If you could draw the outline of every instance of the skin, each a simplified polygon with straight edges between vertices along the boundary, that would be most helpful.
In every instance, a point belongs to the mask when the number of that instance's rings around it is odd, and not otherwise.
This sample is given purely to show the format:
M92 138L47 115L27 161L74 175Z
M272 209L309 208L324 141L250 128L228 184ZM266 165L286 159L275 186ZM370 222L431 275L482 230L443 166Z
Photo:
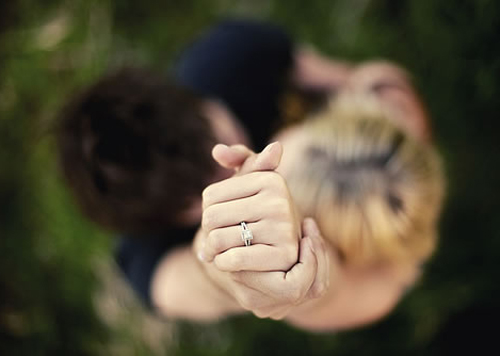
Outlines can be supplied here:
M214 148L213 154L215 159L227 166L224 158L231 156L233 150L239 150L236 156L247 156L243 164L238 166L238 172L234 177L210 186L204 191L203 200L204 210L202 224L203 234L198 235L199 255L212 276L224 276L235 281L227 291L234 298L246 309L260 317L283 318L297 305L318 297L326 290L326 285L329 281L328 259L317 226L312 219L305 220L300 227L294 205L285 182L281 176L275 172L281 158L282 151L280 143L275 143L266 147L258 156L243 146L231 147L219 145ZM252 245L243 247L240 235L239 221L246 221L255 236Z
M168 316L210 321L234 313L251 312L257 316L281 319L307 330L335 330L355 327L377 320L388 313L399 300L410 280L407 274L403 275L385 267L351 270L342 267L334 249L324 241L314 221L310 219L300 220L282 174L286 172L286 164L293 164L293 154L282 156L283 150L281 144L271 144L259 155L248 149L240 127L229 116L221 127L217 126L216 117L220 117L222 111L210 104L207 111L212 119L214 130L224 144L215 146L212 157L221 165L213 183L205 189L202 199L194 201L192 211L186 217L186 221L194 221L201 216L202 225L191 246L183 246L172 250L160 263L153 277L152 286L153 302L160 312ZM332 86L344 85L341 90L372 90L374 83L381 83L385 77L371 74L368 67L361 67L354 71L336 76ZM416 102L406 95L414 92L396 87L380 96L384 105L406 102L405 107L409 111ZM423 110L410 120L419 122L407 125L395 120L419 137L424 138L425 126L421 122ZM246 221L254 234L253 244L246 248L240 238L240 221ZM293 141L298 135L289 135L285 147L294 147ZM303 73L295 77L313 78L316 74L308 76ZM395 77L387 76L387 80L394 83ZM378 96L384 89L375 91Z
M408 275L382 266L363 269L352 269L342 266L333 247L325 242L312 218L304 221L302 232L303 236L313 235L313 251L316 261L300 258L292 267L288 268L289 249L293 233L280 229L280 224L298 219L296 213L287 212L285 208L268 211L262 208L274 200L290 196L283 193L280 179L276 180L277 171L255 172L255 164L263 161L261 157L267 153L268 157L282 152L280 144L274 143L257 156L248 150L248 156L237 175L206 189L204 195L204 219L206 210L223 202L233 204L222 223L203 225L203 233L198 235L194 250L202 251L202 260L209 275L223 285L230 287L226 290L230 298L237 300L239 304L259 317L285 318L287 322L311 330L326 330L350 328L368 323L378 319L389 312L400 298L406 287ZM261 214L265 217L250 225L255 237L252 246L244 248L239 235L238 220L250 213ZM218 160L223 152L227 158L234 150L235 156L243 155L244 148L240 146L235 147L219 146L214 149L214 158ZM248 193L253 197L263 195L265 199L253 209L247 205ZM288 286L279 283L287 279L287 271L294 272L300 266L309 273L296 273L296 278L289 280ZM304 238L299 239L299 254L302 255ZM235 284L228 283L228 279L239 282ZM277 165L264 165L268 169ZM257 177L254 173L267 173ZM268 197L267 188L273 193ZM241 185L248 186L243 191ZM225 226L231 224L231 229ZM218 215L225 213L221 210ZM259 294L254 291L264 292Z
M281 145L271 145L258 156L247 149L249 155L239 170L239 175L226 180L234 189L229 188L224 185L213 185L206 189L203 196L207 198L211 208L229 199L236 204L235 211L243 211L240 204L249 192L259 191L254 196L268 200L271 206L282 206L289 203L290 209L277 209L274 213L264 212L266 219L258 222L265 227L273 226L276 237L275 245L257 243L240 249L231 247L231 254L199 264L187 247L176 249L162 262L154 276L152 293L156 306L167 315L194 318L198 320L211 319L218 316L249 311L260 317L283 318L297 305L318 297L328 288L324 285L329 279L328 260L315 223L311 219L303 222L301 232L294 231L297 227L291 200L283 180L272 169L277 167L281 154ZM208 239L216 232L217 239L225 239L225 235L230 233L226 227L240 217L229 214L210 214L208 218L204 216L202 227L195 238L193 249L198 252L215 240ZM271 270L266 267L264 273L252 259L262 253L261 248L270 248L273 255L280 254ZM248 183L249 179L255 182L250 191L242 192L238 189L238 182ZM227 146L219 146L214 152L214 156L224 157L224 150ZM248 254L247 250L252 250L246 266L240 264ZM164 286L171 286L177 282L176 294ZM186 273L192 277L186 280ZM261 176L255 180L255 174ZM241 247L240 239L237 247ZM267 263L261 259L260 263ZM206 298L199 298L200 294Z
M331 91L341 87L346 83L352 72L352 65L347 62L337 60L333 61L327 58L310 48L302 48L295 57L296 69L292 75L292 81L302 88L307 89Z

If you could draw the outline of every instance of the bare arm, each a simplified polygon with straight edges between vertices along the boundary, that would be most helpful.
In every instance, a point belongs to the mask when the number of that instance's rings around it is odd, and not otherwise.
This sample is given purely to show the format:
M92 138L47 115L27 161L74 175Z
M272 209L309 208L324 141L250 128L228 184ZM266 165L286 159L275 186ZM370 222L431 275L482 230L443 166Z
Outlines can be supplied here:
M317 299L311 298L302 304L289 308L285 321L306 330L338 330L352 328L376 321L389 313L397 303L404 291L406 285L410 284L417 273L407 275L386 269L368 270L343 269L337 262L337 257L332 249L328 249L329 267L329 282L323 285L326 291L316 291L317 295L324 295ZM210 277L204 268L208 267L200 263L188 245L174 250L160 263L153 278L152 289L153 302L160 314L175 318L182 318L200 321L212 321L229 315L247 312L236 300L214 281L214 275ZM315 254L322 250L315 246Z
M340 60L335 60L324 56L310 48L303 47L295 51L294 58L294 67L292 73L291 80L293 85L301 89L319 91L329 91L334 90L346 82L351 72L351 66L348 62Z
M298 261L287 271L251 271L239 270L232 272L220 270L213 261L209 263L200 263L195 257L190 247L179 247L165 257L156 270L152 284L152 293L153 303L160 313L169 317L203 321L212 321L233 314L249 311L260 317L270 317L276 319L282 319L298 304L305 300L318 297L327 290L323 285L327 272L325 256L317 257L314 246L321 237L311 234L301 239ZM199 249L205 237L200 229L193 245L193 250ZM308 221L306 230L311 232L312 221Z
M183 246L175 249L164 258L157 267L152 280L151 287L152 303L161 315L173 318L181 318L200 321L214 320L230 314L246 312L233 299L210 278L202 265L196 257L191 246Z

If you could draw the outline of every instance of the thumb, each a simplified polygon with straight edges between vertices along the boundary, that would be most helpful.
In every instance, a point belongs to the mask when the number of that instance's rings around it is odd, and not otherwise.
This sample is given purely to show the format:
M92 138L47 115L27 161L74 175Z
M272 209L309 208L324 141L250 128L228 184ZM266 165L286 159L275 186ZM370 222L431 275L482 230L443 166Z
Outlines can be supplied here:
M318 267L317 258L315 254L313 244L310 237L305 237L300 240L299 257L299 261L287 272L283 281L297 286L300 292L300 300L305 297L314 282Z
M238 175L242 175L247 173L259 171L271 171L275 170L278 166L280 162L282 155L282 146L279 142L275 142L266 146L262 152L248 157L242 165L238 171Z
M239 169L249 157L256 156L254 152L245 146L240 144L241 145L235 145L229 146L222 144L217 144L212 150L212 156L217 163L221 166L227 169Z
M324 295L329 288L330 280L330 260L327 246L325 244L320 234L320 231L314 219L310 218L305 218L302 225L303 239L308 239L311 244L312 249L316 258L317 265L316 274L308 292L308 296L311 298L318 298Z
M305 218L302 225L302 231L303 235L302 236L306 237L306 236L318 238L321 234L317 225L316 221L312 218Z

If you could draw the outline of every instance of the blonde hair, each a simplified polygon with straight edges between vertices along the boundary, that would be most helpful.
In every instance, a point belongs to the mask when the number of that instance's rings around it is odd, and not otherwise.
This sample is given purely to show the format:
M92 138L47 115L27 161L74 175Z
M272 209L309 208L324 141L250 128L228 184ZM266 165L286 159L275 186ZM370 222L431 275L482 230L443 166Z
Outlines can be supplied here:
M431 255L435 248L437 237L437 224L444 195L445 185L440 158L435 148L430 145L415 141L397 128L369 103L365 106L356 101L351 101L356 105L347 105L345 101L332 105L304 124L304 132L307 137L307 143L295 165L286 177L291 192L297 205L304 215L315 217L325 238L334 244L346 264L361 265L376 263L421 263Z

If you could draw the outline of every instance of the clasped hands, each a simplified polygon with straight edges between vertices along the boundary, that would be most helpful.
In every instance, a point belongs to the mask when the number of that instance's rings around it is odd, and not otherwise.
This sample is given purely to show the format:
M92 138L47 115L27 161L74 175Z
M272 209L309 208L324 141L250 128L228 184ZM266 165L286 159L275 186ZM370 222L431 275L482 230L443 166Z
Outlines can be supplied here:
M293 308L310 300L321 297L329 287L329 254L314 220L307 217L301 224L298 217L284 178L276 171L282 154L282 146L277 142L267 146L261 153L256 154L241 145L234 146L216 145L213 151L213 157L222 167L235 169L236 173L233 177L210 185L203 193L203 212L201 233L197 234L194 246L195 251L209 277L235 301L241 308L253 312L257 317L281 319L287 316ZM245 221L254 235L251 246L245 246L241 238L241 222Z

